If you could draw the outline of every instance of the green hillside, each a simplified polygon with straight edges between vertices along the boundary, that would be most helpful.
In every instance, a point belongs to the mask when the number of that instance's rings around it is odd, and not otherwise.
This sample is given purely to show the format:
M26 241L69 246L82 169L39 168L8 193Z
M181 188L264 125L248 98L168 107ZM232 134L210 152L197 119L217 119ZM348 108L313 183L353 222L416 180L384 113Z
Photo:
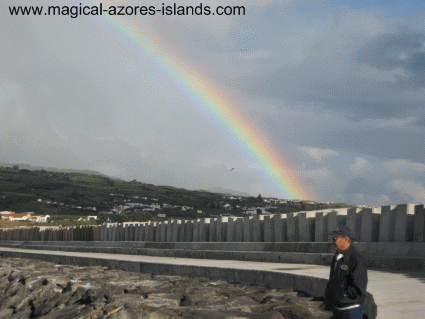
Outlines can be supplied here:
M155 211L151 211L152 216L159 214L166 214L167 218L192 218L214 216L222 214L243 216L243 208L261 207L272 206L269 211L273 213L285 213L297 211L321 209L329 207L350 207L346 204L326 204L301 201L288 201L287 203L265 202L261 195L254 197L238 197L230 198L229 194L222 194L203 191L194 191L167 186L157 186L136 181L128 182L98 174L70 173L22 169L16 165L8 167L0 167L0 211L8 210L16 212L33 212L37 214L50 214L53 219L88 215L98 215L103 212L119 221L127 220L143 212L150 205L156 205Z

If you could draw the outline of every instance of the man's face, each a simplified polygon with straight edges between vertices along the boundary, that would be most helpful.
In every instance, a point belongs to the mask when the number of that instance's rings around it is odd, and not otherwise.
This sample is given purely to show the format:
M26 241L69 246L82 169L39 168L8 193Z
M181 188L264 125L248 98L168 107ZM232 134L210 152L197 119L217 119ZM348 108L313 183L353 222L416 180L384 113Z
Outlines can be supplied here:
M345 251L344 250L349 247L348 238L343 236L342 236L332 237L332 244L335 250L336 250L339 252ZM347 245L348 243L348 246Z

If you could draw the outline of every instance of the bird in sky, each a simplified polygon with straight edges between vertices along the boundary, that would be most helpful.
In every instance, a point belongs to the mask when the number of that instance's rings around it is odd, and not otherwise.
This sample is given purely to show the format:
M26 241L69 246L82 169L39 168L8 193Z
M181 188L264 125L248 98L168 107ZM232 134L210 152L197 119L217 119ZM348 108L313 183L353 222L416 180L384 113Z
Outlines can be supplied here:
M232 168L228 171L231 172L235 169L233 168Z

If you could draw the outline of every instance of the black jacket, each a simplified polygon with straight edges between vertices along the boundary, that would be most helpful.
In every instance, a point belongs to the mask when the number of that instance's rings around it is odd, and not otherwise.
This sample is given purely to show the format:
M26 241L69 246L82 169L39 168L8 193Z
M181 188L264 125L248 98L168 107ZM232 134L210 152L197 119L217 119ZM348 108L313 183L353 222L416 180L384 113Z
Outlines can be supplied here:
M335 255L331 264L330 277L327 286L325 295L328 304L340 308L358 304L362 304L365 298L368 279L367 276L366 260L351 244L343 253L342 251L343 256L338 262L336 259L338 252ZM335 263L337 263L336 269L335 267Z

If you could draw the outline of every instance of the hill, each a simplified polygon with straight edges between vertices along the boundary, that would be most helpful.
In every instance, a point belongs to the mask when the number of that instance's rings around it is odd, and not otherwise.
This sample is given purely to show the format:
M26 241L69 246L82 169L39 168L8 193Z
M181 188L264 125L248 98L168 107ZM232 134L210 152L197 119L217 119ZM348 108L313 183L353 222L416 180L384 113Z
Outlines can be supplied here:
M60 169L53 167L31 166L33 165L28 164L18 163L19 164L13 163L0 163L0 167L8 168L6 167L12 168L16 166L20 169L24 169L32 171L41 170L43 170L51 172L72 173L76 173L87 174L105 176L107 176L96 171L86 170L65 169Z
M0 167L0 211L7 210L18 212L33 212L37 214L48 214L54 218L73 218L86 215L103 215L105 219L105 214L116 221L122 221L136 218L145 219L158 214L166 214L167 218L183 218L188 219L200 217L216 216L221 214L243 216L244 211L250 208L273 213L284 213L307 210L323 209L333 207L349 207L346 203L334 204L328 204L303 201L288 201L262 198L260 194L256 197L233 196L205 191L194 191L167 186L157 186L136 181L128 182L99 174L70 173L22 169L15 165L11 167Z
M236 191L231 189L227 189L219 187L214 187L206 190L206 191L216 193L233 195L238 196L242 196L247 197L251 196L251 194L244 192Z

